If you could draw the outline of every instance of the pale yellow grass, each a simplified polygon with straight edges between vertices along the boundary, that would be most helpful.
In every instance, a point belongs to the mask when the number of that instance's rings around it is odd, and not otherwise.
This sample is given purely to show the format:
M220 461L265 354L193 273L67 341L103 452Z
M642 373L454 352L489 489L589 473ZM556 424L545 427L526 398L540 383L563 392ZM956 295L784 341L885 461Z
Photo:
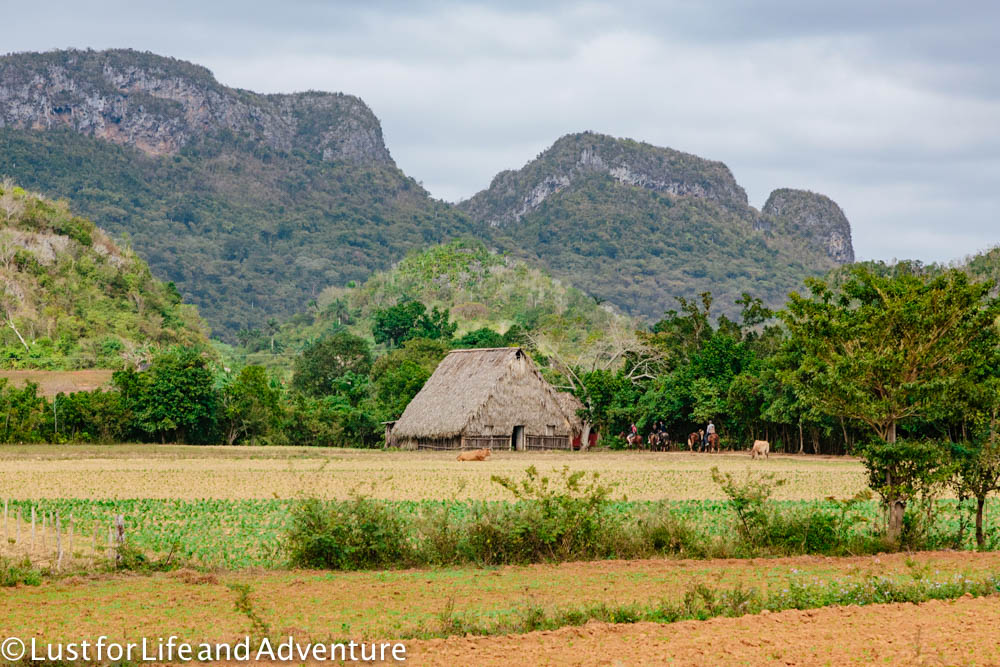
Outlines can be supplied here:
M616 484L615 496L636 500L721 498L721 494L709 475L711 466L740 474L747 469L772 472L788 481L776 494L777 499L819 499L831 496L846 498L866 487L863 468L856 459L800 456L774 456L764 461L751 461L745 453L714 454L611 452L549 452L531 453L497 452L487 462L456 462L454 452L412 452L311 448L187 447L180 446L133 445L125 446L50 446L0 447L0 497L27 499L52 498L133 498L222 499L293 498L305 495L342 500L357 491L377 498L404 500L439 499L509 500L510 494L490 479L493 474L520 478L527 467L533 465L543 474L552 474L564 468L600 473L601 481Z

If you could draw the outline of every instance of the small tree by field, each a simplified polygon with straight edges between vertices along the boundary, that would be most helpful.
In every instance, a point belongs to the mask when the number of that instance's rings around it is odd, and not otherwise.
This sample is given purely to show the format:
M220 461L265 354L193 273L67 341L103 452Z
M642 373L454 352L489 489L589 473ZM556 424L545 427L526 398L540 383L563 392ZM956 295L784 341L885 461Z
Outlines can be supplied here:
M989 297L989 284L971 282L965 274L955 270L933 278L902 272L892 277L880 276L859 266L837 294L821 280L809 280L811 296L790 295L790 302L781 315L790 332L792 343L802 349L802 364L783 375L805 402L824 414L860 422L873 429L879 440L867 450L865 459L870 475L876 470L888 477L877 482L887 495L883 497L890 508L888 534L896 540L901 534L908 493L918 481L915 468L903 465L882 465L892 458L899 425L913 419L932 417L941 411L940 398L959 392L980 375L985 350L996 349L998 338L995 322L1000 312L997 301ZM889 447L882 458L878 442Z

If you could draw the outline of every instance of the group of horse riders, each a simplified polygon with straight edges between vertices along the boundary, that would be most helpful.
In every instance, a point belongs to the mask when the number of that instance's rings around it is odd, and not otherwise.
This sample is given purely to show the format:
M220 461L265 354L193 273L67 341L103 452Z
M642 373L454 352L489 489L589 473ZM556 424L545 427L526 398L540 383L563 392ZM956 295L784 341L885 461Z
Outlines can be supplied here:
M710 451L719 452L719 437L714 422L710 420L705 428L689 434L687 444L690 451L698 451L703 452ZM648 439L649 449L665 449L669 448L670 439L665 426L662 420L658 420L653 426ZM627 445L643 448L643 439L636 424L632 423L626 439Z

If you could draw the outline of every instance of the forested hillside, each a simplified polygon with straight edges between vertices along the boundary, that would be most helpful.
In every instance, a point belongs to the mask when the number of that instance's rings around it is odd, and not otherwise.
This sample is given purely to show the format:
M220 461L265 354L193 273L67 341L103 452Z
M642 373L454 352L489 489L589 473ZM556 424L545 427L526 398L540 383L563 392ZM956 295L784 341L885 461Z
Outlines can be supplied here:
M418 303L430 310L447 311L449 321L455 325L453 339L458 346L466 335L465 346L491 345L488 331L495 333L495 345L516 344L534 348L540 356L555 354L571 363L592 364L608 352L622 338L634 338L636 323L590 297L526 263L488 250L480 241L460 240L411 253L389 271L378 272L361 286L325 289L308 309L282 323L272 320L266 327L240 331L240 342L250 354L243 361L288 369L304 347L341 328L374 342L373 329L379 312L401 304Z
M447 204L436 201L396 167L382 141L380 122L360 99L338 94L259 95L222 86L203 68L177 60L131 51L63 51L0 57L0 173L15 177L22 185L70 200L75 211L91 218L113 235L129 235L133 246L159 277L175 282L186 301L196 304L217 335L232 341L237 330L301 311L323 288L365 278L401 258L407 249L441 241L468 231L467 219Z
M4 319L0 331L0 366L7 368L116 368L148 358L154 348L174 344L189 345L206 342L205 330L193 307L184 305L175 287L155 280L146 264L130 248L120 248L90 221L72 214L65 203L50 201L5 181L0 184L0 315Z
M787 189L775 191L761 212L748 205L746 195L725 165L673 150L592 133L565 136L520 170L500 173L489 188L458 206L487 227L489 236L503 249L542 263L554 275L571 279L576 286L632 312L654 320L674 304L674 296L692 298L706 289L715 293L718 312L730 315L737 313L736 299L746 290L773 306L781 305L788 291L799 287L804 278L854 260L849 223L835 203L819 194Z

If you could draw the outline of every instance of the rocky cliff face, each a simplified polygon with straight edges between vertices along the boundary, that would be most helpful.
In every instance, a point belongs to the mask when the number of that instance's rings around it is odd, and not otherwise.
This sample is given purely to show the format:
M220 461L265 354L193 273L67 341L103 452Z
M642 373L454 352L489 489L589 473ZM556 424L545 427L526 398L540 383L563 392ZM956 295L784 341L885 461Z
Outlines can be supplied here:
M478 220L486 222L492 227L500 227L518 221L539 207L547 198L595 174L609 176L616 182L674 196L690 196L709 200L731 207L747 207L747 196L724 164L670 149L589 132L564 136L521 170L500 172L488 188L458 206Z
M763 216L782 220L785 224L785 231L813 240L822 246L830 258L839 264L853 263L855 258L852 241L850 224L840 207L826 196L808 191L791 189L779 189L772 192L762 210Z
M317 154L327 161L395 166L384 144L379 121L361 99L344 94L311 92L289 95L260 95L220 85L207 69L177 60L128 50L94 51L71 50L37 54L17 54L0 58L0 128L45 129L67 127L98 139L134 146L151 155L172 154L201 137L225 131L255 139L278 151L300 150Z

